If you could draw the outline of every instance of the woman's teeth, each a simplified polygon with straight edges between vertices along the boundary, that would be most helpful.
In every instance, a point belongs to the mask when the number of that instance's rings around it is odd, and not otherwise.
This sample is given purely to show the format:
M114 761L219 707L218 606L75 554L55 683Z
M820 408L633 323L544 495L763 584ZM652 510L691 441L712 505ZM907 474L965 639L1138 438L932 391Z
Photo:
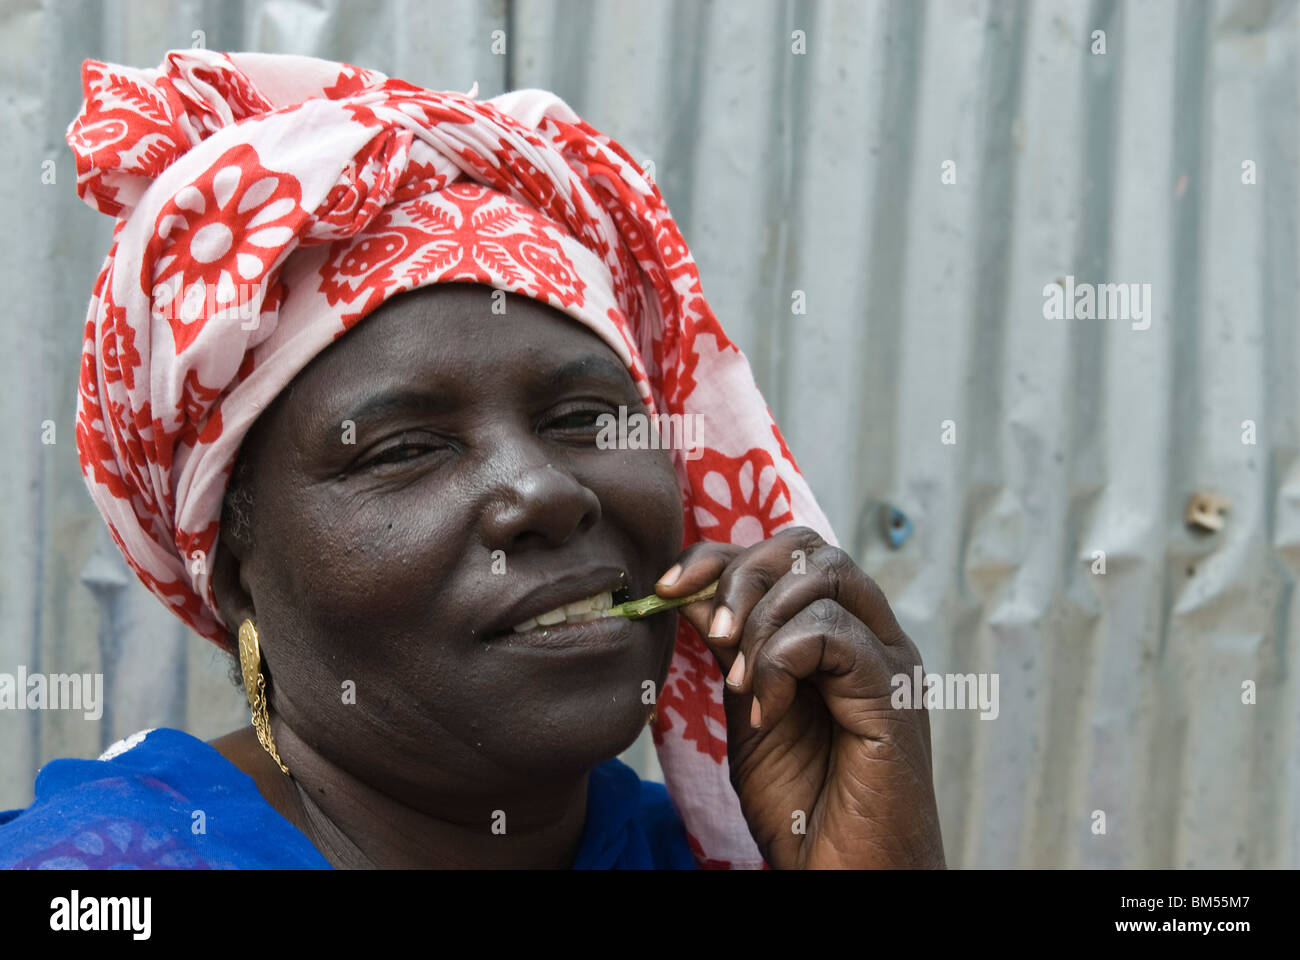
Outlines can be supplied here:
M528 631L540 626L553 626L562 623L580 623L602 618L602 611L610 609L613 605L612 594L609 590L596 595L570 603L514 626L513 631L519 633Z

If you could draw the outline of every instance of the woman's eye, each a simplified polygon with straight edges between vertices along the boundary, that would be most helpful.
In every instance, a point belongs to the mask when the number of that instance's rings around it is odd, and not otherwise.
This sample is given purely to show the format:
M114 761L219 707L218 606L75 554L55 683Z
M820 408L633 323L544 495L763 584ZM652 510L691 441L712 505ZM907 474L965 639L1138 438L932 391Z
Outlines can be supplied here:
M599 418L610 412L606 410L590 409L569 412L557 417L550 422L549 426L560 430L585 431L597 429L602 425Z
M367 469L378 465L400 463L413 460L426 453L442 449L439 445L428 443L404 443L384 449L363 464L363 469Z

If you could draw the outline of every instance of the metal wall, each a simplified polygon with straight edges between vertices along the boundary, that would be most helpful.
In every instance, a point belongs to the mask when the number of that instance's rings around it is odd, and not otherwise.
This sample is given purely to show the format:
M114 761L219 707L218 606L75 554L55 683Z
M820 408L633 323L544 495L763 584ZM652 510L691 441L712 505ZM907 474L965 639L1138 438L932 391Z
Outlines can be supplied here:
M247 713L219 655L181 626L127 573L83 487L74 446L75 383L85 303L111 224L81 204L63 132L79 106L78 63L90 57L149 67L178 45L302 53L359 63L426 86L493 94L518 86L548 87L648 162L692 247L715 313L744 351L838 537L881 584L932 671L998 673L1000 713L934 712L934 767L949 863L955 866L1300 867L1300 687L1292 667L1300 647L1300 335L1297 330L1300 17L1295 0L1211 2L992 0L514 2L24 2L4 0L0 8L0 209L6 222L0 338L0 670L104 671L109 705L99 723L61 711L0 713L0 809L29 803L34 770L56 755L89 755L138 728L169 724L209 738L246 723ZM1151 284L1150 328L1119 319L1045 319L1044 287L1068 276L1080 282ZM1196 536L1183 523L1184 502L1199 491L1231 502L1221 531ZM894 550L877 524L882 502L903 510L915 531ZM506 30L507 55L491 52L496 29ZM42 443L43 421L55 422L55 443Z

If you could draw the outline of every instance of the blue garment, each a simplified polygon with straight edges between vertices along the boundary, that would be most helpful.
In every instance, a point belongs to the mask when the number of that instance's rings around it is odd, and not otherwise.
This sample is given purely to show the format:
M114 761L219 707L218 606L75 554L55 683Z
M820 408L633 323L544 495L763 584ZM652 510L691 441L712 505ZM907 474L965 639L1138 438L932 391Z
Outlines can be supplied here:
M46 764L36 778L34 803L25 809L0 812L0 868L100 869L165 868L196 869L330 869L330 865L305 836L262 799L253 781L208 744L180 730L161 728L136 734L107 751L100 760L59 759ZM614 758L594 769L589 776L587 817L574 865L575 869L694 869L683 825L663 785L639 779L633 770Z

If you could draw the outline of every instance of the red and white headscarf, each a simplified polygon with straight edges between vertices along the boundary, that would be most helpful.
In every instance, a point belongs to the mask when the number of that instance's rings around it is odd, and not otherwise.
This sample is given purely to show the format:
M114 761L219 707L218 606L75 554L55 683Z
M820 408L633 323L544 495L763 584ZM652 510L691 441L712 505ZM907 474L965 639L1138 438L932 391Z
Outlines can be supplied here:
M230 649L209 581L227 479L243 438L255 419L309 361L390 296L438 282L470 281L541 300L586 325L619 355L636 383L649 413L703 415L703 451L673 451L685 512L685 545L703 539L750 545L792 524L810 525L831 543L834 537L770 415L743 355L724 334L703 296L696 265L656 186L617 142L589 127L554 93L524 89L480 102L471 94L431 91L345 64L293 56L174 50L155 71L88 61L83 66L84 106L66 136L77 160L78 192L89 205L116 218L114 241L93 290L84 336L76 431L80 462L91 494L129 565L149 588L198 633ZM667 785L701 867L762 867L729 780L721 673L706 647L683 618L653 733Z

